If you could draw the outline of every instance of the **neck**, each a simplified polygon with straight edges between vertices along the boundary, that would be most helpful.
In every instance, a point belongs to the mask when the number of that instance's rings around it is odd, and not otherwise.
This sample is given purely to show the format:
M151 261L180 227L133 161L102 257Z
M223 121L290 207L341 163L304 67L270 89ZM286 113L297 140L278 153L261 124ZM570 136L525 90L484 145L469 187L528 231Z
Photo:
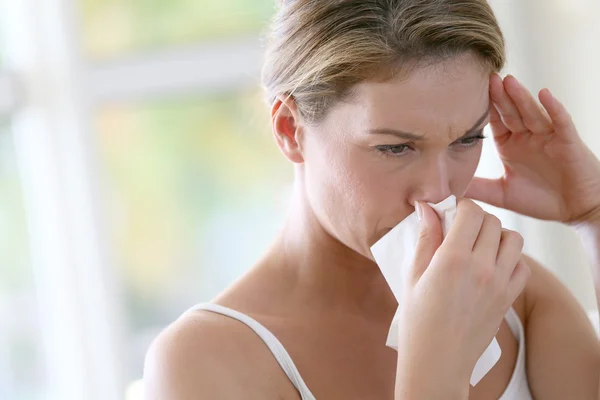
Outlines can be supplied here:
M277 257L276 265L285 270L294 282L294 295L300 296L303 303L324 311L338 311L364 315L369 317L389 319L391 313L395 311L397 304L388 286L374 261L367 258L346 246L325 229L309 205L301 185L296 184L289 213L283 228L274 246L269 252Z

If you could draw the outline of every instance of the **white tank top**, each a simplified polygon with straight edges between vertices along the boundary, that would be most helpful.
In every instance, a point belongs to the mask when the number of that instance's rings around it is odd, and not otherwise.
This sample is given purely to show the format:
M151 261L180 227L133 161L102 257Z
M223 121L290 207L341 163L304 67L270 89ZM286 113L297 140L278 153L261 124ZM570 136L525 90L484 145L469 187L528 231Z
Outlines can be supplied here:
M281 343L269 330L252 318L242 313L216 304L208 303L203 303L190 308L187 312L199 310L204 310L223 315L242 322L255 332L263 341L267 346L287 376L298 391L302 400L316 400L305 383L290 356ZM533 400L528 384L525 365L525 337L523 325L515 311L511 308L504 318L507 322L519 345L517 358L514 370L508 385L499 400Z

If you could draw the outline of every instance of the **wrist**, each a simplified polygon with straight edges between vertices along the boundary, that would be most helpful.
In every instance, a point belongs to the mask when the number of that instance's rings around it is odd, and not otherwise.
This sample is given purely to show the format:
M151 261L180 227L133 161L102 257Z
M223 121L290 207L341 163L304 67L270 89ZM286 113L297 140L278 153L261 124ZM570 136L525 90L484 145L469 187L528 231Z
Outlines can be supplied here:
M576 231L581 240L586 252L591 267L594 283L599 301L600 299L600 208L599 210L589 214L586 219L574 225Z
M462 385L455 382L448 385L443 384L431 378L428 383L426 379L419 382L415 380L411 380L410 382L397 382L395 392L394 400L418 400L422 399L435 400L467 400L469 396L469 385Z
M585 217L577 221L574 221L571 225L574 227L578 234L587 236L591 235L593 236L600 237L600 206L595 209L588 213L587 213Z
M455 365L449 365L445 366L440 363L436 363L432 366L427 366L412 362L408 365L403 365L400 361L398 364L396 384L395 389L395 400L431 399L434 400L467 400L469 396L470 385L469 382L470 372L465 371L461 372L459 368Z

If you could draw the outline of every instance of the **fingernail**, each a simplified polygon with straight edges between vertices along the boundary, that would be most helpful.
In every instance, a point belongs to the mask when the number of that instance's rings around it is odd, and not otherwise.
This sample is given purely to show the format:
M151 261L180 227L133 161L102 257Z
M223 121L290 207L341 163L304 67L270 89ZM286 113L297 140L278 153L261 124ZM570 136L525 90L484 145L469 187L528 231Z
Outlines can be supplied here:
M418 201L416 202L415 203L415 208L417 213L417 217L420 222L423 218L423 211L422 207Z

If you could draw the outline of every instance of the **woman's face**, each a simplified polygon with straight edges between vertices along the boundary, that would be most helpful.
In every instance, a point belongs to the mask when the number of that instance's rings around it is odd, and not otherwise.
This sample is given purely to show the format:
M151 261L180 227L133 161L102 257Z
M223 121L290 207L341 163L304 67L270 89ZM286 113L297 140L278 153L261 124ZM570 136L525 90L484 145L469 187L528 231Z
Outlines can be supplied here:
M411 213L417 200L436 203L452 194L462 197L476 170L482 150L481 132L488 121L489 97L488 91L489 74L470 54L416 70L406 78L380 83L361 83L356 88L356 96L351 100L338 103L317 126L305 126L302 141L303 171L301 175L309 202L317 217L326 230L345 245L366 257L371 258L370 246Z

